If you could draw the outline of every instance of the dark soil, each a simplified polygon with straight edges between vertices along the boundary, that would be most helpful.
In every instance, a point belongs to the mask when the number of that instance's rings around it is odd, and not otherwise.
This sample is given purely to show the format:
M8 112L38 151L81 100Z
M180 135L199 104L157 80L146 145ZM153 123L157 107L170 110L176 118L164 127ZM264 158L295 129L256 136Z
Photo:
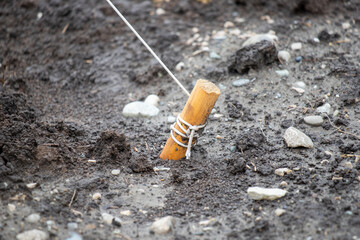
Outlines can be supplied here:
M48 233L50 239L67 239L74 230L85 239L354 239L360 238L360 101L360 27L360 4L357 0L343 1L332 0L254 1L213 1L205 5L196 0L173 1L113 1L187 88L191 90L197 79L206 78L219 86L222 92L215 108L217 116L211 113L205 130L192 150L192 160L162 161L159 155L169 135L168 116L181 111L187 99L105 1L14 0L0 3L0 239L13 239L24 230L39 229ZM157 94L161 98L159 115L153 118L126 118L122 116L122 108L131 101L143 100L150 94ZM309 136L315 144L313 149L287 149L282 137L286 129L292 125ZM287 189L286 197L273 201L254 201L247 196L247 188L255 186ZM176 217L174 229L166 236L151 235L149 227L156 218L168 215ZM278 46L263 42L241 49L244 40L255 33L265 33L274 30L279 39ZM332 110L320 127L312 127L304 123L304 116L317 115L316 108L326 103L331 104ZM291 54L291 61L286 66L277 60L276 50L288 50ZM100 216L105 212L122 219L122 223L105 224ZM306 91L302 95L290 89L293 83L302 80L306 85ZM237 35L224 28L225 21L232 21L241 32ZM238 78L252 79L248 85L237 88L231 85ZM24 219L32 213L40 213L41 221L30 224ZM280 176L274 174L275 168L291 168L291 173ZM288 69L290 77L282 79L274 72L279 69ZM226 39L213 39L214 33L225 30ZM301 51L291 51L292 42L302 42ZM181 61L186 64L183 70L175 72L175 66ZM281 216L274 214L277 207L287 211ZM169 167L171 171L154 171L154 167ZM155 14L158 7L165 9L165 15ZM79 225L75 230L68 228L68 222ZM211 50L220 55L220 59L210 57ZM93 200L93 193L101 193L101 199ZM120 169L120 175L110 174L113 169ZM189 44L188 40L198 33L199 37ZM27 188L28 183L37 183L36 188ZM8 203L16 206L15 211L10 211ZM350 28L342 28L345 22L350 23ZM303 57L299 63L294 60L297 56ZM210 49L198 53L204 46Z

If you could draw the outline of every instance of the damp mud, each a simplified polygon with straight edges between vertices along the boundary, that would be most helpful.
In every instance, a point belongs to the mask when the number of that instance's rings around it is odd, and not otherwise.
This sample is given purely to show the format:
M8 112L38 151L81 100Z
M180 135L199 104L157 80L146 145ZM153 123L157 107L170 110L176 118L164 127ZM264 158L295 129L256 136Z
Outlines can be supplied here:
M334 0L216 1L181 0L177 1L117 0L113 2L190 92L198 79L207 79L221 88L221 94L196 145L192 149L191 160L165 161L158 158L170 132L169 116L177 116L188 99L105 1L16 0L0 1L0 239L19 239L19 234L34 229L41 230L50 239L341 239L360 239L360 233L360 64L360 6L357 0L341 1ZM159 114L151 118L127 118L122 115L123 106L133 101L144 101L149 94L160 96ZM314 148L288 148L282 136L288 127L295 127L312 139ZM285 197L272 201L251 199L246 192L249 187L281 188L287 190ZM169 233L160 236L150 231L151 225L157 218L173 216L176 221ZM241 46L251 36L268 33L277 35L276 43L262 41L246 47ZM323 122L316 126L305 123L304 116L322 116ZM286 62L280 61L277 55L280 50L289 51L291 58ZM279 167L289 169L285 175L274 174ZM110 223L102 216L110 213L114 218ZM40 216L39 220L27 218L34 213ZM293 43L301 43L301 49L292 48Z

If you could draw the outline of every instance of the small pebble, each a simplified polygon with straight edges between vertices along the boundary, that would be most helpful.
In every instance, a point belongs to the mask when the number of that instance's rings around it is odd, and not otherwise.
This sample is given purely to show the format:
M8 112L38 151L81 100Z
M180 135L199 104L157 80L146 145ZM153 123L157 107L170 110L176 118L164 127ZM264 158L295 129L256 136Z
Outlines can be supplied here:
M250 83L250 80L248 79L239 79L234 81L233 81L232 85L235 87L240 87L246 85Z
M40 221L40 217L41 218L39 214L35 213L32 214L27 217L26 216L26 220L25 218L26 222L32 223L36 223Z
M43 13L42 12L38 12L37 15L37 20L39 20L43 17Z
M170 123L174 123L176 121L176 117L175 116L171 116L171 115L167 117L167 122Z
M35 229L27 231L26 231L19 234L16 237L17 240L47 240L49 237L47 233L43 231Z
M281 50L283 51L279 51L278 54L278 58L280 61L281 62L283 61L287 63L290 61L291 56L289 52L287 51Z
M304 117L304 122L309 125L314 126L321 126L323 123L324 122L322 117L320 116L308 116Z
M26 184L26 186L28 189L32 189L36 187L37 185L37 183L28 183L30 184Z
M104 222L105 223L109 225L113 225L112 224L114 217L111 215L107 213L102 213L102 218Z
M280 184L281 187L287 187L288 185L289 184L285 181L282 181Z
M175 70L179 72L185 68L185 64L183 62L180 62L175 66Z
M151 232L158 234L165 234L171 231L175 223L175 219L171 216L167 216L162 218L161 218L155 221L152 225L150 229L150 233Z
M345 162L345 167L349 169L352 169L353 167L352 163L350 162Z
M65 239L66 240L82 240L83 239L82 236L77 233L73 232L68 233L70 234L70 237Z
M249 187L247 191L248 194L251 199L256 200L274 200L282 197L285 196L285 195L287 191L285 190L280 189L276 188L269 188L253 187Z
M312 40L316 43L320 43L320 42L319 38L316 37Z
M221 59L221 56L219 55L215 52L210 52L209 55L210 58L215 59Z
M300 94L302 94L306 91L304 89L296 87L292 87L291 90L293 90Z
M331 110L331 105L329 103L325 103L325 104L317 108L316 111L322 113L330 114Z
M124 108L122 114L127 117L153 117L159 114L159 110L158 108L154 106L143 102L137 101L127 104Z
M295 59L296 62L301 62L302 60L302 56L297 56Z
M314 146L312 141L309 137L299 130L293 127L289 127L285 132L283 137L288 147L293 148L300 147L313 148Z
M275 211L276 216L280 217L282 215L287 212L286 211L286 210L279 208L278 207Z
M158 167L154 167L153 169L155 172L164 171L170 171L170 168L161 166L156 166Z
M152 94L148 96L147 97L144 102L144 103L155 106L156 108L159 104L160 98L156 95Z
M302 81L298 81L294 83L293 86L293 87L300 88L305 90L306 88L306 84Z
M156 9L156 13L155 11L156 15L160 16L165 14L165 10L161 8Z
M277 99L281 98L282 97L281 92L280 94L279 92L275 94L274 98Z
M95 200L100 200L101 198L101 193L94 193L92 197L94 201Z
M226 21L224 24L224 28L231 28L235 27L234 23L229 21Z
M302 47L302 43L298 42L294 43L291 44L291 49L295 51L297 51L301 49Z
M115 217L114 219L113 217L112 224L118 227L121 227L122 223L121 219L117 217Z
M235 152L236 150L236 146L231 146L230 149L231 152Z
M16 205L12 204L11 205L9 202L8 207L9 212L14 212L16 209Z
M283 70L277 70L275 71L278 76L283 77L288 77L289 75L289 71L285 69Z
M247 47L245 46L253 45L259 42L264 41L268 41L274 44L278 41L278 37L276 35L270 34L258 34L256 35L251 37L245 41L242 45L242 47Z
M279 176L285 176L283 175L288 174L292 173L292 170L287 168L279 168L275 170L275 174Z
M351 216L354 215L352 214L354 213L348 210L344 213Z
M75 222L71 222L67 224L67 229L71 231L73 231L77 229L78 228L78 224Z
M124 210L119 212L121 213L119 214L126 216L130 216L131 215L131 211L129 210Z
M351 26L349 22L345 22L343 23L342 24L342 28L345 29L349 29Z
M113 169L111 172L111 174L116 176L120 174L120 169Z

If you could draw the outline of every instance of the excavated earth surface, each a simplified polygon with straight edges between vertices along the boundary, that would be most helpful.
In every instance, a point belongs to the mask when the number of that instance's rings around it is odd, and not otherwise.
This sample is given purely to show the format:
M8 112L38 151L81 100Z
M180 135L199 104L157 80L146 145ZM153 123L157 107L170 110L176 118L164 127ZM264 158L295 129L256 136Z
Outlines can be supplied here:
M292 1L263 1L228 0L203 3L191 0L160 1L116 0L115 4L174 72L188 90L192 89L197 79L204 78L217 84L222 92L209 119L205 130L192 151L192 160L162 161L159 155L169 135L168 117L181 111L187 98L108 5L106 1L84 0L15 0L0 2L0 239L15 239L18 234L27 230L36 229L46 232L51 239L129 239L360 239L360 25L360 4L358 0ZM160 96L159 114L152 118L127 118L122 116L122 109L129 102L145 99L150 93ZM312 138L315 148L288 148L283 139L284 132L292 125ZM275 201L249 199L247 189L254 186L287 189L287 195ZM175 222L171 233L156 236L148 230L155 218L173 215ZM278 38L276 50L265 41L239 51L242 44L249 36L273 31ZM325 103L331 104L331 111L320 127L305 125L303 117L318 114L315 109ZM280 62L274 55L277 50L287 50L292 54L289 63ZM102 213L108 213L121 219L121 224L107 225L102 218ZM302 80L307 86L302 95L291 89L292 83ZM235 88L231 83L238 78L251 79L247 85ZM288 168L293 171L281 177L274 174L276 168ZM289 78L278 77L275 70L288 69ZM25 218L34 212L40 215L40 220L31 222ZM290 48L293 42L302 42L302 48L296 52ZM279 217L274 213L278 207L287 211ZM182 70L176 72L175 67L181 61L185 63ZM153 171L158 166L171 168L167 171ZM93 193L101 193L101 199L93 200ZM113 169L120 169L120 175L110 174ZM37 183L34 188L28 187L30 183ZM234 57L240 66L234 67ZM294 59L299 56L303 58L298 62Z

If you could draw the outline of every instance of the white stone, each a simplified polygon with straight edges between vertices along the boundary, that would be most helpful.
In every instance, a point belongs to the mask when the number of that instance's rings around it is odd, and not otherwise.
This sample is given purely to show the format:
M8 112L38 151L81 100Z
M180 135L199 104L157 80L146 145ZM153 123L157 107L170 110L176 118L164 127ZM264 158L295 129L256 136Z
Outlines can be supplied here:
M152 169L156 172L165 171L170 171L171 169L167 167L159 166L155 167Z
M34 229L32 230L26 231L17 235L16 238L18 240L47 240L49 236L48 235L46 232L40 230Z
M106 213L102 213L102 219L104 222L105 223L109 225L113 225L112 224L114 217L110 214Z
M155 11L156 15L161 16L159 15L164 15L166 13L164 9L160 8L158 8L157 10L156 8L156 13Z
M165 234L171 231L175 223L175 219L171 216L167 216L162 218L161 218L155 221L152 225L150 229L150 231L151 231L157 234Z
M77 229L78 228L78 224L75 222L71 222L67 224L67 226L68 230L73 231Z
M236 87L240 87L246 85L250 83L250 80L248 79L236 79L238 80L234 80L232 83L233 86Z
M274 44L278 41L278 37L276 35L270 34L258 34L256 35L251 37L245 41L242 45L242 47L244 47L255 44L262 41L268 41Z
M226 21L224 24L224 28L231 28L235 27L234 23L229 21Z
M34 214L30 214L27 218L26 216L26 220L25 218L26 222L32 223L36 223L39 222L40 218L41 218L39 214L36 213L32 213Z
M325 104L317 108L316 111L322 113L330 114L331 110L331 105L329 103L325 103Z
M30 184L26 184L26 186L28 189L32 189L36 187L37 185L37 183L28 183Z
M278 76L283 77L288 77L289 75L289 71L285 69L283 70L277 70L275 71Z
M176 117L170 115L170 116L167 117L167 122L170 123L174 123L176 121Z
M43 17L43 13L42 12L38 12L37 15L37 20L39 20Z
M316 43L320 43L320 42L319 38L316 37L312 40Z
M209 218L211 219L201 221L200 220L199 225L204 226L206 226L216 221L216 219L214 218Z
M345 22L343 23L342 24L342 28L345 29L349 29L351 26L349 22Z
M304 117L304 122L309 125L314 126L321 126L323 123L324 122L322 117L320 116L308 116Z
M313 146L314 146L312 141L309 137L299 130L293 127L289 127L285 132L284 136L283 137L287 146L293 148L300 147L313 148Z
M120 174L120 169L113 169L111 172L111 174L116 176Z
M92 197L94 201L95 200L100 200L101 198L101 193L97 193L99 192L95 193L94 193Z
M155 106L156 108L159 105L160 99L157 95L152 94L148 96L147 97L144 102L144 103Z
M287 192L288 191L276 188L269 188L253 187L249 187L247 191L248 194L251 199L256 200L274 200L283 197Z
M12 204L11 205L9 202L8 207L9 212L14 212L16 209L16 205Z
M286 181L282 181L280 184L281 187L285 187L289 185L288 184Z
M229 32L231 35L239 36L241 34L241 30L237 28L233 28L235 29L230 29Z
M121 213L119 214L126 216L130 216L131 215L131 211L129 210L124 210L119 212Z
M306 84L302 81L298 81L294 83L293 86L293 87L300 88L305 90L306 88Z
M293 90L300 94L302 94L306 91L304 89L296 87L292 87L291 90Z
M126 105L123 110L123 115L127 117L153 117L159 114L159 109L156 107L143 102L137 101L134 102L132 102Z
M70 237L65 239L66 240L83 240L82 236L75 232L70 232L69 235L70 233Z
M285 176L283 175L288 174L292 173L292 170L287 168L279 168L275 170L275 174L279 176Z
M278 59L281 61L279 62L284 62L288 63L290 61L291 57L290 53L288 51L282 50L283 51L279 51L278 54Z
M276 216L280 216L284 214L285 212L286 214L286 210L279 208L278 207L275 211Z
M175 66L175 70L179 72L185 68L185 64L183 62L180 62Z
M291 44L291 49L295 51L297 51L301 49L302 47L302 43L298 42L294 43Z

